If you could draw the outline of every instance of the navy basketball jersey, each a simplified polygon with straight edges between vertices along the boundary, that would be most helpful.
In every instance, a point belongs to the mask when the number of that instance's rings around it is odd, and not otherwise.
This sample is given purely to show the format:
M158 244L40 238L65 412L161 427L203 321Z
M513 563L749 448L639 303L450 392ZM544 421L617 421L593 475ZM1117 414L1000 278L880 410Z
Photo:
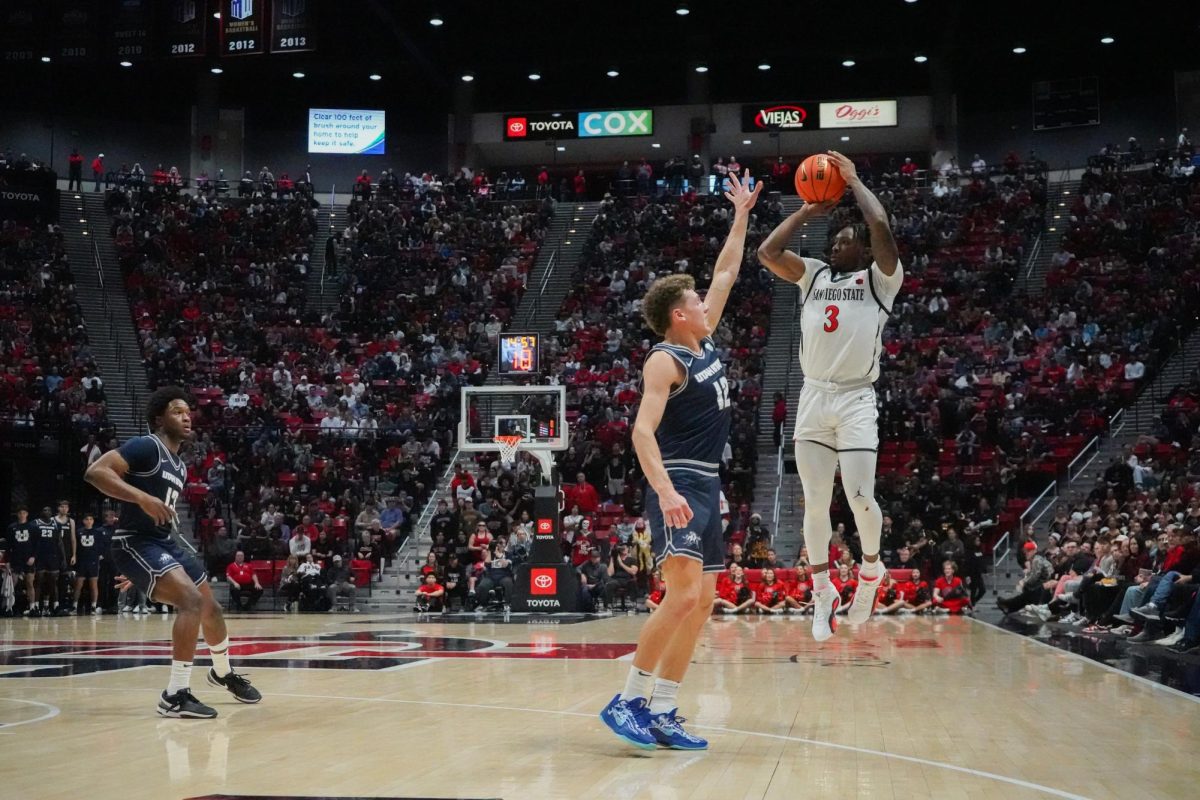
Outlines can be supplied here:
M40 558L62 550L62 536L60 524L52 518L48 520L38 518L34 523L36 530L36 551Z
M650 349L668 353L684 368L685 381L670 393L656 436L665 467L700 469L715 472L729 437L731 406L727 380L712 339L706 336L700 343L700 355L685 347L662 342Z
M77 560L81 563L97 563L107 542L104 529L98 527L86 528L79 527L76 532L78 546L77 551Z
M14 522L9 525L7 543L9 559L10 563L23 566L29 557L33 556L35 545L34 540L37 534L37 529L33 522L28 520L24 523Z
M173 510L185 484L186 468L181 458L171 452L155 434L129 439L118 451L130 467L124 480L135 487L161 500ZM136 503L122 502L120 516L116 529L116 536L136 534L168 539L171 533L171 522L159 527Z

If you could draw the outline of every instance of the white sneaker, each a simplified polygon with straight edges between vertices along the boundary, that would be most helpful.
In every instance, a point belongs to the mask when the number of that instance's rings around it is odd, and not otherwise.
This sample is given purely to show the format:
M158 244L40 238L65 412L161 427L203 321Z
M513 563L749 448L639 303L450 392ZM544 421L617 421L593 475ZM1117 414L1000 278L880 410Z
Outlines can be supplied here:
M860 574L859 583L847 612L847 622L854 624L861 624L867 621L875 609L878 595L877 590L882 580L883 567L879 566L880 573L872 580L862 579Z
M1163 646L1172 646L1177 644L1183 640L1184 636L1184 628L1181 627L1176 629L1173 633L1162 639L1153 642L1153 644Z
M126 605L121 608L121 612L124 613L129 613L133 611L132 607L128 605Z
M836 631L838 623L835 616L841 604L840 595L834 587L830 586L824 591L814 591L814 613L812 631L813 638L820 643L830 639Z

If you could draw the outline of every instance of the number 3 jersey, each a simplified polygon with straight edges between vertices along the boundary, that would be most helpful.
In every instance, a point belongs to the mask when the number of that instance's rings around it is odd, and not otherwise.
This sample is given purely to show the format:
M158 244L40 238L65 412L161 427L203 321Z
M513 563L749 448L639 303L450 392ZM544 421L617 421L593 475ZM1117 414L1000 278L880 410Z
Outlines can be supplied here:
M828 264L817 259L805 258L805 274L797 284L801 293L801 335L799 358L804 377L835 384L874 382L879 378L883 330L903 283L903 268L899 263L892 276L885 275L874 261L868 269L844 273L834 272Z
M169 450L156 435L151 434L130 439L119 448L119 452L130 467L124 481L160 500L173 510L177 499L183 490L187 472L184 462ZM164 539L170 539L171 524L157 525L136 503L122 502L120 516L115 533L119 535L137 534Z
M668 469L688 469L715 473L729 436L731 411L728 384L723 367L711 337L706 337L700 341L701 350L699 354L685 347L661 342L650 350L666 352L682 366L685 375L683 383L675 387L669 395L656 435L664 466Z

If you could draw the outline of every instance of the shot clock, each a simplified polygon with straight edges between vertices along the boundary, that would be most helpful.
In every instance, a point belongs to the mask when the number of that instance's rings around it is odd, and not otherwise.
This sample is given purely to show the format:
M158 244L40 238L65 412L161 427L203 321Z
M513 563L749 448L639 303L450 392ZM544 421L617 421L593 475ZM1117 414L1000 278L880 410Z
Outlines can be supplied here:
M506 333L499 336L499 370L502 375L538 374L540 365L540 348L539 335L535 333Z

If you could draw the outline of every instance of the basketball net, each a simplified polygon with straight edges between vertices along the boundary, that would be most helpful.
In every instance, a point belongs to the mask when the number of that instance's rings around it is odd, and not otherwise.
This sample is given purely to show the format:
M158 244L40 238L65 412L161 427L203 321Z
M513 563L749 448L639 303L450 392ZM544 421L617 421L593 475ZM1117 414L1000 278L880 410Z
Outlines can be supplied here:
M524 435L518 432L517 434L507 435L498 435L493 437L493 441L499 446L500 460L503 465L507 468L511 468L515 461L517 452L521 443L524 439Z

